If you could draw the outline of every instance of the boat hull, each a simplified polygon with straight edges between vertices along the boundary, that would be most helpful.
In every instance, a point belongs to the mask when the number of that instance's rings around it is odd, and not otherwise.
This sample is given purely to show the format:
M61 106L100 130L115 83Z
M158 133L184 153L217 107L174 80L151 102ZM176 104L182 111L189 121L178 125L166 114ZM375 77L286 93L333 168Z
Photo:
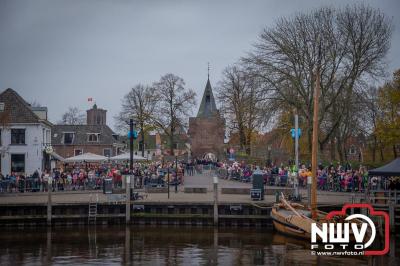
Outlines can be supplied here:
M286 235L298 238L307 239L311 239L311 235L305 231L298 227L286 222L285 217L279 214L278 210L274 207L271 212L271 217L273 221L274 228L279 232Z

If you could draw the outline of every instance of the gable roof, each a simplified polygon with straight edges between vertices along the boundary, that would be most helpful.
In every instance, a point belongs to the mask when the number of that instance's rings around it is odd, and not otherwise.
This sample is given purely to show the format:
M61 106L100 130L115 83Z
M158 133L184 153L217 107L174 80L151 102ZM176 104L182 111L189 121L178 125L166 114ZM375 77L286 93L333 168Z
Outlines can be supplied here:
M7 117L7 123L38 123L42 121L32 110L29 104L16 92L12 88L8 88L0 94L0 102L5 104L3 113L4 112Z
M201 117L206 118L211 117L218 113L218 109L217 109L210 82L208 78L206 85L203 95L200 105L197 115L197 117Z
M114 137L113 135L117 135L106 125L54 125L52 128L52 145L63 145L63 132L74 132L75 136L72 145L97 145L101 144L106 145L111 145L114 143L120 143ZM87 142L87 133L100 133L100 138L98 142Z

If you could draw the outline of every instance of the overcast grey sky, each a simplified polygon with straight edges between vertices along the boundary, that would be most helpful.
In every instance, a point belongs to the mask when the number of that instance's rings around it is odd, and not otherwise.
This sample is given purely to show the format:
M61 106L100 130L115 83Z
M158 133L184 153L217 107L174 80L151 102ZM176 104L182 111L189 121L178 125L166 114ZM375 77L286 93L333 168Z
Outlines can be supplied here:
M62 0L40 1L0 0L0 91L11 87L29 102L36 101L49 108L50 121L55 122L59 120L63 112L70 106L76 106L82 110L89 109L88 97L93 97L99 106L108 110L108 124L114 129L113 116L118 113L121 99L133 85L139 83L150 84L166 73L174 73L184 78L188 87L194 89L198 95L198 104L207 80L207 61L211 64L210 79L213 86L217 83L224 67L233 63L250 49L262 29L267 26L271 26L278 17L323 6L341 6L358 1L338 1L320 0L236 1L232 0L220 1L151 1L115 0L111 1L93 0ZM400 0L370 0L365 2L384 11L389 17L393 17L395 28L392 40L392 47L388 58L389 66L388 73L400 67Z

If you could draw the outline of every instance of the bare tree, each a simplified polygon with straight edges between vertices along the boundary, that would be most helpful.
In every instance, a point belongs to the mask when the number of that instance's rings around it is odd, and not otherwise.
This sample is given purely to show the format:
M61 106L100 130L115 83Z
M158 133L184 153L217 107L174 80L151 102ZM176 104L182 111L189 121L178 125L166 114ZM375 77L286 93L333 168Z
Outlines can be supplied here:
M121 131L129 129L129 122L131 118L138 125L141 133L142 149L141 147L142 156L144 156L144 151L145 135L147 131L151 128L154 118L156 105L158 100L157 94L153 88L147 85L137 84L126 94L122 100L122 105L120 113L115 117L117 122L117 126Z
M76 107L69 107L67 111L63 114L60 123L59 121L60 124L69 125L80 125L85 124L85 114L80 110Z
M244 70L239 65L235 65L226 68L223 72L223 77L217 89L217 98L221 105L221 110L224 114L231 132L238 131L240 148L248 154L251 154L251 148L252 136L256 129L261 129L268 121L265 110L265 100L263 96L263 92L262 87L257 78Z
M321 131L319 142L321 148L331 140L335 132L345 119L342 113L333 111L342 100L351 98L357 84L368 78L382 77L385 64L384 59L389 49L392 30L392 23L381 11L362 5L354 5L342 9L324 8L313 11L308 14L298 14L289 18L281 18L274 27L264 29L254 47L253 51L243 59L250 69L273 90L272 97L278 102L285 102L284 106L289 106L298 110L300 115L305 119L309 150L311 151L311 143L313 104L314 71L318 66L320 70L321 90L319 124ZM338 115L330 115L334 113Z
M185 127L187 118L191 114L192 108L196 105L195 98L196 94L193 90L185 88L185 83L182 78L173 74L167 74L162 76L158 82L154 83L154 87L158 97L157 111L153 121L169 138L169 148L172 155L173 153L174 143L175 139L174 136L176 132L180 127Z

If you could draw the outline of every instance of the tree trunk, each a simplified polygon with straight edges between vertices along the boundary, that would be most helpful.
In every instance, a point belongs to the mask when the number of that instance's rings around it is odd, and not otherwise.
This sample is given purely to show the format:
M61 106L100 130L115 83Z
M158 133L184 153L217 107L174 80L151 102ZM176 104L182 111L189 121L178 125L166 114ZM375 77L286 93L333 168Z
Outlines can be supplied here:
M339 140L337 142L337 149L339 157L340 162L343 163L345 158L343 150Z
M377 139L375 135L374 136L374 141L372 149L372 160L375 164L376 160L376 155L377 143Z
M249 128L247 133L246 140L246 153L247 155L251 155L251 131Z
M336 160L336 149L335 145L334 140L331 140L330 143L330 154L331 160L332 162Z
M241 151L245 150L246 144L246 138L243 126L239 125L239 142Z
M142 122L140 126L141 128L141 132L142 138L141 136L142 146L142 157L144 157L145 149L145 138L144 134L145 135L144 129L144 125Z
M397 154L396 145L393 145L393 151L394 159L398 158L397 157Z
M380 152L381 162L385 161L384 160L384 156L382 144L381 142L380 148Z
M171 126L171 129L169 137L170 155L173 156L174 154L174 131Z

